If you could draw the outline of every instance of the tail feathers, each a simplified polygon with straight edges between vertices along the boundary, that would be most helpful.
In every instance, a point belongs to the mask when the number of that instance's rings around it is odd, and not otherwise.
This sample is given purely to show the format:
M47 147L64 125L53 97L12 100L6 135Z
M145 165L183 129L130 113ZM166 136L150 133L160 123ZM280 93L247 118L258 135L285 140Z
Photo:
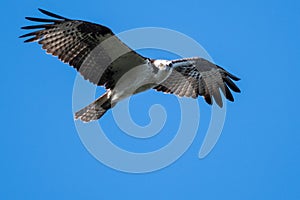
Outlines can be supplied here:
M75 113L75 119L79 119L83 121L84 122L89 122L95 120L97 120L103 116L106 112L106 111L110 109L111 107L110 101L107 96L108 96L106 92L105 94L100 97L92 103L84 108Z

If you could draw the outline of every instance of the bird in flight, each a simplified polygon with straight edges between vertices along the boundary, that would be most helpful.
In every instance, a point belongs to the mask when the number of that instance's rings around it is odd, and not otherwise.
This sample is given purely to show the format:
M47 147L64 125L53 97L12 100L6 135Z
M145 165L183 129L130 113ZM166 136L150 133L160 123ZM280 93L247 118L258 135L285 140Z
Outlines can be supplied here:
M178 60L164 60L147 58L139 54L125 44L107 27L97 24L80 20L74 20L66 18L39 8L40 12L50 17L46 19L44 18L26 17L27 20L42 23L35 25L25 26L21 29L31 30L35 30L19 37L22 38L28 38L23 42L33 42L37 41L48 53L58 57L62 62L67 63L75 68L85 79L98 86L105 86L106 92L89 105L75 113L75 119L79 119L86 123L101 118L109 109L113 107L121 100L135 94L151 89L180 96L196 98L199 96L203 96L206 102L211 105L214 100L219 107L223 106L220 90L228 100L233 102L234 98L230 90L240 93L240 90L233 81L238 81L240 79L219 66L203 58L197 57L177 59Z

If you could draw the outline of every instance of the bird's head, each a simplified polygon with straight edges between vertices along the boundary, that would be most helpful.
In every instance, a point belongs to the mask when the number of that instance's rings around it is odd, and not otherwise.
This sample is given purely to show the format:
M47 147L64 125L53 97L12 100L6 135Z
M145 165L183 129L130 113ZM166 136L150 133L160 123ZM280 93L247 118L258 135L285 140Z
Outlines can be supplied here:
M153 65L161 70L169 70L172 66L172 64L173 66L172 61L166 60L162 60L156 59L158 60L154 60L152 61Z

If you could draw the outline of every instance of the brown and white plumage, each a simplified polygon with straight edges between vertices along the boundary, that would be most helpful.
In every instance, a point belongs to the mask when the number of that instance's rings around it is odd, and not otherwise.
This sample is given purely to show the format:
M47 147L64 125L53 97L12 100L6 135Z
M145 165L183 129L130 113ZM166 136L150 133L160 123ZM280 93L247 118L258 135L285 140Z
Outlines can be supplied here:
M158 91L174 94L181 97L188 97L197 98L198 95L203 96L208 104L212 104L212 97L214 98L217 104L221 107L223 106L222 97L221 99L220 90L221 90L227 99L234 102L234 99L229 89L229 88L235 92L240 92L239 88L234 84L232 80L238 81L240 79L218 66L202 58L196 57L194 58L187 58L175 60L172 61L172 65L173 71L171 75L163 82L159 85L154 88Z
M167 93L171 93L176 95L197 98L199 95L204 97L207 103L212 104L212 97L221 108L223 105L220 89L228 100L234 101L230 89L236 92L240 92L239 88L232 82L240 79L222 68L202 58L187 58L175 60L158 60L146 58L140 55L131 49L116 37L110 29L104 26L80 20L73 20L39 9L42 13L53 18L47 19L28 17L25 19L36 22L40 22L43 24L22 27L21 29L36 30L19 37L31 37L24 42L32 42L37 41L47 52L57 57L62 61L74 67L87 80L99 86L104 86L108 91L88 106L79 111L75 114L75 118L87 122L98 119L109 109L113 107L119 101L129 96L152 88Z
M110 29L104 26L79 20L74 20L68 19L41 9L38 9L44 14L54 18L55 19L45 19L29 17L26 17L27 20L38 22L44 22L45 24L34 25L22 27L22 29L42 29L20 36L21 38L32 36L23 42L31 42L38 41L47 52L57 57L62 61L72 66L81 73L84 78L99 86L105 85L108 90L113 87L115 83L113 80L116 80L115 76L125 73L132 68L140 64L144 63L145 58L141 56L127 46L116 37ZM108 40L116 51L107 51L103 48L109 48L108 45L102 45L100 44L107 40ZM129 58L125 63L123 58Z

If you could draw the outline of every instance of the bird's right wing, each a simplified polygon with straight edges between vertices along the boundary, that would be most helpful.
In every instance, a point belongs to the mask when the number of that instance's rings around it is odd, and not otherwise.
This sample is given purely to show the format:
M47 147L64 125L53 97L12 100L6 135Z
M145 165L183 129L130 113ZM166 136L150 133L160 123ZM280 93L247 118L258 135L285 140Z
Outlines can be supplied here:
M49 12L42 9L38 9L44 14L53 18L51 19L46 19L30 17L26 17L27 20L38 22L42 22L43 24L22 27L21 29L36 30L19 37L31 37L24 42L31 42L38 41L47 52L57 57L62 61L72 66L78 70L84 78L95 84L104 86L107 88L113 88L120 77L132 68L144 63L146 58L140 55L131 49L116 37L110 29L104 26L80 20L72 20Z

